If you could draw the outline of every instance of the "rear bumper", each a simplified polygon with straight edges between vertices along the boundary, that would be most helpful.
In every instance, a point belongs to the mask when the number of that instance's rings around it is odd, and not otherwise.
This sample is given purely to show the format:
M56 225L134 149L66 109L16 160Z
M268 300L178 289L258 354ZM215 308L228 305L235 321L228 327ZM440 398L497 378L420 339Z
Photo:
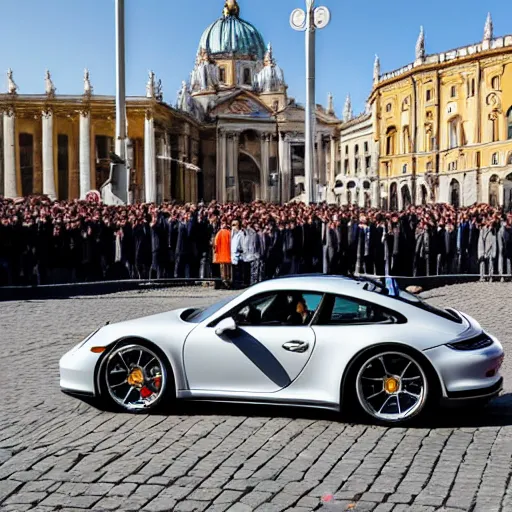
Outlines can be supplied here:
M469 351L462 351L454 350L445 345L424 351L424 355L428 357L439 377L442 384L442 398L449 401L491 398L500 392L503 385L503 380L500 371L504 358L503 347L497 339L490 336L494 342L491 346L479 350Z
M496 383L488 387L463 391L448 392L446 397L441 398L441 404L445 406L451 407L464 406L468 404L481 403L485 403L500 395L503 390L503 377L500 377Z

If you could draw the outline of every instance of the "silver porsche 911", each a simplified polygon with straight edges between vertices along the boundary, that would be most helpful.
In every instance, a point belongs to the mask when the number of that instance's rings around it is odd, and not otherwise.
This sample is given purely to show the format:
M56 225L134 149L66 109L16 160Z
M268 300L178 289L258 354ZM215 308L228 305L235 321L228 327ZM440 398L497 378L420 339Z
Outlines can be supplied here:
M484 332L476 320L454 309L439 309L398 288L394 280L378 281L329 276L300 276L270 280L251 287L239 295L206 308L186 308L135 320L103 326L61 358L60 365L60 387L65 393L94 397L124 411L145 412L166 406L175 399L246 402L317 407L360 413L379 423L401 425L425 413L430 406L474 400L485 402L502 392L503 380L499 372L504 356L502 344L489 333Z

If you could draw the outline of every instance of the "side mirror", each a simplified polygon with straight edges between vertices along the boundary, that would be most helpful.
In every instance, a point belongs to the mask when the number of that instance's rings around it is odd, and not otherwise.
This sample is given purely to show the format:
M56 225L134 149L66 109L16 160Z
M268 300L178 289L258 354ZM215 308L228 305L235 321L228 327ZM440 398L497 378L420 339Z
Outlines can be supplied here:
M226 318L217 324L215 331L216 336L222 336L225 332L230 331L234 331L237 327L236 323L234 319L230 317L231 318Z

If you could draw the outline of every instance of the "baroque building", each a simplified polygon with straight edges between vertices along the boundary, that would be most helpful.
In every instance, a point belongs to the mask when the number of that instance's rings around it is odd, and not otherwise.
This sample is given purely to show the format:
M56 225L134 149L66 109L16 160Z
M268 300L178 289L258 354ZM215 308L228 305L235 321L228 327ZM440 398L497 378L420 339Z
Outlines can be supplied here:
M130 195L132 201L159 202L169 200L188 202L217 199L222 202L260 200L283 202L302 197L304 185L304 127L305 109L289 96L283 72L276 61L271 43L266 45L260 31L240 17L240 8L236 0L227 0L220 18L207 27L200 39L194 67L188 80L183 82L176 101L171 105L164 101L161 83L151 71L144 96L127 98L128 164L130 171ZM94 94L88 71L84 76L84 93L77 96L57 94L50 73L46 73L44 95L20 95L11 70L8 76L8 93L0 95L0 193L8 197L42 193L57 199L84 198L90 190L99 189L108 181L115 134L115 98ZM331 195L336 172L339 125L330 96L328 109L316 106L316 180L322 199Z
M512 35L494 38L492 20L489 14L485 24L483 40L479 43L437 54L427 55L425 47L425 34L422 27L416 46L415 61L393 72L381 74L379 60L375 61L373 90L369 99L373 120L374 141L379 145L380 206L400 209L410 204L422 204L435 201L467 206L477 202L488 202L493 205L502 205L508 209L512 207Z
M338 203L344 205L354 204L363 207L373 207L378 206L379 183L378 178L378 154L379 146L374 137L372 116L369 109L354 118L350 96L347 96L343 113L343 118L340 129L337 173L334 188L334 192Z

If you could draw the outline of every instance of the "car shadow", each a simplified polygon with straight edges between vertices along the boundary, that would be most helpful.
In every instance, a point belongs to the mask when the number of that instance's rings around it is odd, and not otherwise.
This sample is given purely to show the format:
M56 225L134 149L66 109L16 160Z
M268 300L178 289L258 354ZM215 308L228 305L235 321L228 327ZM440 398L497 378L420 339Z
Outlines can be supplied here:
M354 418L349 410L342 414L327 409L298 406L289 406L281 404L249 404L230 401L212 402L204 400L180 400L165 410L153 414L173 416L211 416L281 418L338 422L353 425L379 426L375 423L358 418ZM487 406L434 409L428 417L424 417L407 425L408 428L420 429L463 428L478 428L512 426L512 393L506 393L491 401ZM78 400L95 409L105 411L93 398L77 397Z
M370 426L376 425L370 421L350 419L350 410L342 414L325 409L277 405L245 404L226 402L184 401L174 405L174 414L183 415L216 415L299 419L343 422L349 424L362 424ZM418 429L463 428L499 427L512 425L512 393L507 393L491 401L487 406L451 408L437 408L429 415L411 423L408 427Z

